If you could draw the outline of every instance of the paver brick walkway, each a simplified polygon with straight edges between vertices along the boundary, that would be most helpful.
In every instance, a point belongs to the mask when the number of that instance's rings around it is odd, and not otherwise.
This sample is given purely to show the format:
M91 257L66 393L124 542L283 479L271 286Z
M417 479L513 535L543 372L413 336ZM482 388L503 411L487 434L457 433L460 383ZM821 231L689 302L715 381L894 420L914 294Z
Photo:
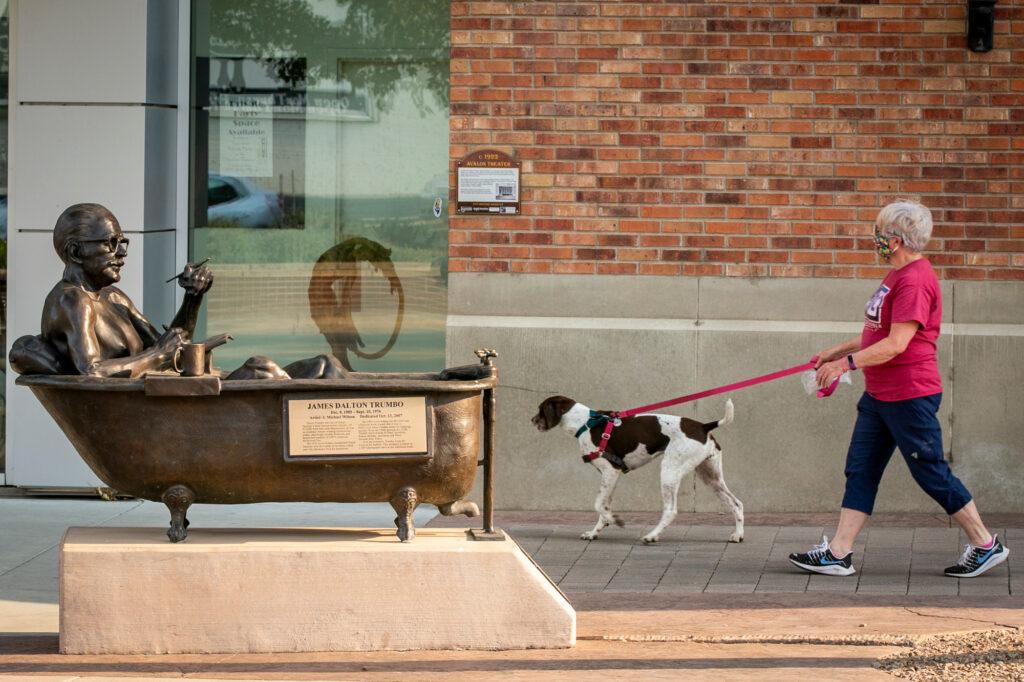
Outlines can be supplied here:
M579 533L592 527L593 515L579 515L578 523L548 523L532 521L526 513L517 518L499 520L499 525L514 537L564 592L749 593L813 593L930 596L1004 596L1024 593L1024 579L1014 575L1014 566L1023 558L1012 550L1024 551L1024 524L1014 519L1015 527L993 528L1011 549L1010 560L981 577L961 580L945 577L941 570L956 562L966 541L960 529L940 526L894 527L888 524L865 529L854 550L855 575L848 577L811 575L794 568L787 559L791 552L802 551L819 542L823 533L832 533L832 525L746 525L744 543L726 542L732 526L677 522L668 528L657 545L644 545L639 539L649 526L645 518L624 528L608 527L595 542L580 540Z

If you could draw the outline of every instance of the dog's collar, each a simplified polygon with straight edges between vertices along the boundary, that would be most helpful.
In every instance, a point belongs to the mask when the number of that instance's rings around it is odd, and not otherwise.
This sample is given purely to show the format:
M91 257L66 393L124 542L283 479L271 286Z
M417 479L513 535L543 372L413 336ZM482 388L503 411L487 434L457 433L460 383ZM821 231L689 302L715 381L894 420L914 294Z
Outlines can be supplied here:
M609 420L609 416L596 412L593 410L589 410L589 417L585 424L580 427L575 434L577 438L587 431L595 427L600 428L604 427Z

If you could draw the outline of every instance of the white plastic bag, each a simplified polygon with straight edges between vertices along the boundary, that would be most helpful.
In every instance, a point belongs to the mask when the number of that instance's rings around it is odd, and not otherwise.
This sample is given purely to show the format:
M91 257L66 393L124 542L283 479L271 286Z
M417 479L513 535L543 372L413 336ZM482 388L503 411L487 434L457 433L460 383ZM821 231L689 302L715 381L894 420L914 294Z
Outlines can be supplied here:
M808 395L816 395L819 389L817 383L815 370L809 370L804 372L800 375L802 384L805 390ZM841 375L839 382L840 384L844 383L853 385L848 372Z

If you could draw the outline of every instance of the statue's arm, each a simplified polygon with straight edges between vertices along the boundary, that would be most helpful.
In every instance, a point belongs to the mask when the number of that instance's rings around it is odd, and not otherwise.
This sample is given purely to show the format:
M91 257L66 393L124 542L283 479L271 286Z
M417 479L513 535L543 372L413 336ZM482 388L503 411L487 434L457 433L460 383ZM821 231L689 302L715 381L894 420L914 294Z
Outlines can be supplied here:
M196 293L186 292L180 307L170 326L173 328L179 328L184 330L191 340L194 333L202 303L204 294L202 293Z
M198 264L187 264L177 279L180 286L186 291L181 305L170 327L184 329L189 339L193 336L204 296L213 284L213 273L204 263Z

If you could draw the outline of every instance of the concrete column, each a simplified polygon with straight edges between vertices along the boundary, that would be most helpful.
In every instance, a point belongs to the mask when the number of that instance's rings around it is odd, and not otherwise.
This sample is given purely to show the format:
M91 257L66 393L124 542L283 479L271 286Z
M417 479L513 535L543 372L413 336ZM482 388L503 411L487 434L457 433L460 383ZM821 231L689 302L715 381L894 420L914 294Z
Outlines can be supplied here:
M155 323L166 322L173 316L175 290L162 282L175 272L177 232L179 65L179 3L167 0L13 0L11 6L10 174L8 228L8 340L39 332L42 302L63 271L52 245L52 226L65 207L78 202L97 202L112 210L132 242L120 285ZM7 372L7 482L14 485L73 487L100 485L27 389L14 386L14 373Z

